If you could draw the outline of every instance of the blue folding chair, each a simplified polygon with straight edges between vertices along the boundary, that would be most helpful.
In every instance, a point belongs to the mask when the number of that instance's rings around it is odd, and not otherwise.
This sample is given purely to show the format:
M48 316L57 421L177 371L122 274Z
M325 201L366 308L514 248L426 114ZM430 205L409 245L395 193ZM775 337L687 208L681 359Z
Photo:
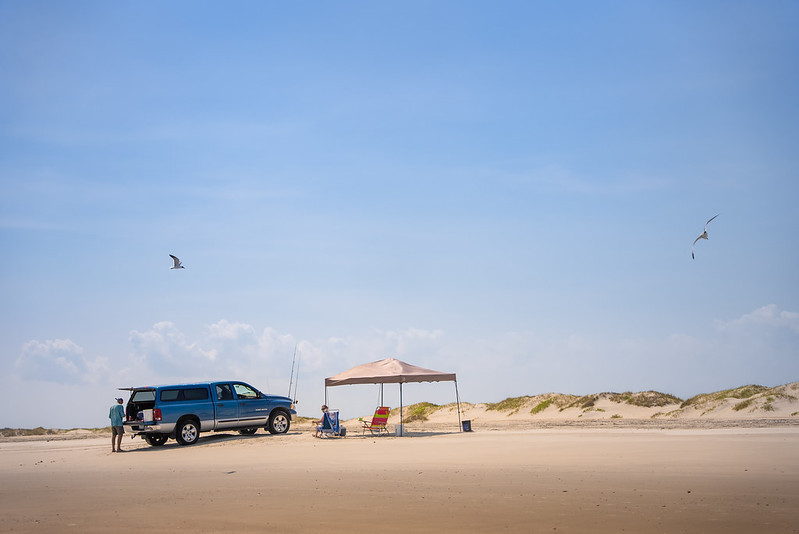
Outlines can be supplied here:
M322 424L316 428L321 433L321 437L332 436L340 437L344 435L340 426L339 415L339 410L328 410L323 416Z

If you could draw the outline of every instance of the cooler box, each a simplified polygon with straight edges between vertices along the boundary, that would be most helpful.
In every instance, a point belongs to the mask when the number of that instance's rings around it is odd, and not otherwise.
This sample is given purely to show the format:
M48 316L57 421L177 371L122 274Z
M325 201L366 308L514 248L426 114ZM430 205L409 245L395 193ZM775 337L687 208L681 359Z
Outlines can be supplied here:
M148 410L143 410L138 412L137 416L137 420L142 421L153 421L154 418L153 413L153 409L146 409Z

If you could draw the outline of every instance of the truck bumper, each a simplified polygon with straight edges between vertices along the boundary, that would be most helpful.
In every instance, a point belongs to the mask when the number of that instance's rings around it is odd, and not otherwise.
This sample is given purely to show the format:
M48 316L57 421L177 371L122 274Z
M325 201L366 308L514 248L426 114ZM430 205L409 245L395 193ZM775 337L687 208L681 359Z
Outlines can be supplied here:
M125 422L123 426L133 432L134 436L141 434L171 434L174 430L175 424L167 424L152 422L130 421L132 422Z

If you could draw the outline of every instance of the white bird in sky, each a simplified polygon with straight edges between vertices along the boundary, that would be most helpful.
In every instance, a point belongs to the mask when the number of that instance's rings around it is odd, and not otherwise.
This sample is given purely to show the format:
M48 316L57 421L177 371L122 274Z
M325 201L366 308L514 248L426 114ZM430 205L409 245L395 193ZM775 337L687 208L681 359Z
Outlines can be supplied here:
M707 221L704 228L703 233L696 238L692 245L692 259L695 259L694 252L694 247L697 242L701 239L705 239L706 240L708 239L707 226L710 222L716 218L719 214L717 214L711 218Z
M171 254L170 255L171 259L172 258L174 265L171 269L183 269L186 267L183 267L180 260L175 256Z

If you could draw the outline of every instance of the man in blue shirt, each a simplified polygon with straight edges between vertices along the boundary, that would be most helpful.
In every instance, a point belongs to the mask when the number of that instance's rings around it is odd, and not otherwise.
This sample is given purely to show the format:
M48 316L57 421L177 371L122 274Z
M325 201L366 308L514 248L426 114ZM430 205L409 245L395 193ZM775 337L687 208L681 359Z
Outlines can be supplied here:
M121 443L122 437L124 433L123 420L124 416L123 399L118 397L116 400L117 404L113 405L110 409L109 413L109 417L111 421L112 435L111 442L112 440L112 452L122 452Z

